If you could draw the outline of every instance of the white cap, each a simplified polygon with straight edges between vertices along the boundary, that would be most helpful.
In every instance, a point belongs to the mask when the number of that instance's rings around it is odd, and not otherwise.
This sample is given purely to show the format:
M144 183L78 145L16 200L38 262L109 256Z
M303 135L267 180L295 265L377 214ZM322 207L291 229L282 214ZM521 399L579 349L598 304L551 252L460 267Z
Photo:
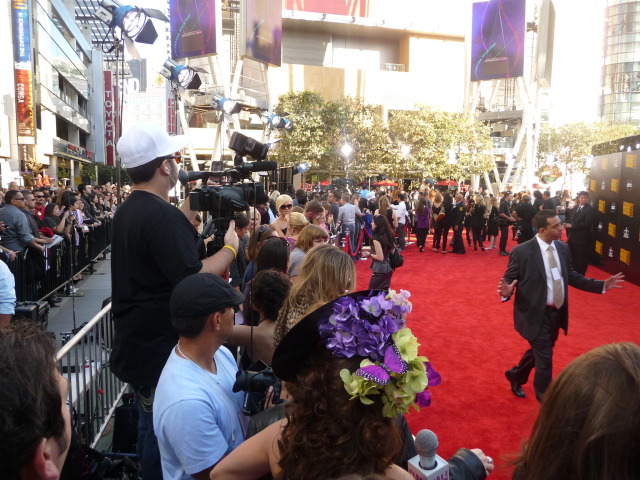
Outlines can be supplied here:
M145 164L159 157L168 156L180 150L186 146L188 142L188 137L184 135L171 136L160 126L156 124L139 124L130 128L122 135L117 144L117 151L125 168L134 168Z

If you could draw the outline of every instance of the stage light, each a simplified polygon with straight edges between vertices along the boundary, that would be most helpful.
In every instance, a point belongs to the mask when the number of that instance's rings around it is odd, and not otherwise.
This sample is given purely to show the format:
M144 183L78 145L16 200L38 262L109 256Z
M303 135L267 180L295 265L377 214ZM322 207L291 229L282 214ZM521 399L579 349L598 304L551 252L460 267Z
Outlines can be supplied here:
M344 144L343 144L341 148L341 152L343 156L348 157L353 153L353 148L350 144L346 143Z
M635 147L636 150L640 149L640 143L637 143Z
M242 109L242 106L236 101L229 98L223 97L219 94L215 94L212 99L211 106L215 109L230 115L239 113Z
M406 145L402 145L401 150L402 155L406 156L410 154L411 153L411 149L410 147Z
M296 167L297 173L303 173L309 170L310 168L310 166L308 162L303 162Z
M291 132L293 129L293 122L285 117L289 113L283 113L282 115L274 114L270 114L266 112L262 116L262 121L267 124L270 129L283 129L288 132Z
M254 158L255 160L260 161L267 157L269 149L271 145L262 143L252 138L246 136L238 132L234 132L229 143L229 148L235 152L239 158L248 155Z
M623 151L625 147L624 145L621 145L619 149L621 151Z
M157 32L150 19L153 18L167 22L169 21L162 11L156 9L135 7L121 4L115 0L102 0L94 15L112 29L119 28L127 39L140 43L153 44L158 36Z
M201 86L202 82L197 72L205 73L204 70L178 64L169 57L165 62L160 72L160 74L166 78L175 86L183 89L194 90L198 89Z
M631 152L632 148L633 147L629 146L627 148L627 152Z

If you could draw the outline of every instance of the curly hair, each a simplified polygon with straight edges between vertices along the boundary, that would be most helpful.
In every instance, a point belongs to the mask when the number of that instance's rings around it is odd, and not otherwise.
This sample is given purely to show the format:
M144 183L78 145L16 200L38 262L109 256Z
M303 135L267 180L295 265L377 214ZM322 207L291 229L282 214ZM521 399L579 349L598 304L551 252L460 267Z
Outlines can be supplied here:
M279 480L298 479L303 478L308 480L334 478L353 473L362 475L383 474L399 455L402 447L402 436L393 419L382 416L382 402L379 396L373 397L373 404L365 405L358 399L350 399L339 373L344 367L355 372L362 358L356 356L350 359L333 357L322 345L318 345L306 368L299 374L297 383L287 383L287 388L293 399L287 406L288 423L284 428L278 444L280 455L279 465L282 471L275 479Z
M268 269L259 272L253 280L251 290L254 306L261 311L266 319L275 320L281 307L291 288L291 282L288 276L284 273L275 269Z
M546 393L530 439L524 446L515 464L514 479L525 480L561 479L570 480L594 480L604 478L614 478L618 480L630 480L640 478L640 364L640 347L633 343L620 343L600 346L573 360L558 376Z

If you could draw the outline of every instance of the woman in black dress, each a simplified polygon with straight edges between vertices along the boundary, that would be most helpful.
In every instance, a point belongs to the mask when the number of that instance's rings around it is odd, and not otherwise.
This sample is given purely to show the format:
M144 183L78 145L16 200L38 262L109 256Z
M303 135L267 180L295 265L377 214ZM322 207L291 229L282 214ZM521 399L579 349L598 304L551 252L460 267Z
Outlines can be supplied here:
M436 237L436 245L441 246L443 255L447 253L448 234L452 224L453 214L453 203L451 195L449 193L445 193L443 197L442 209L439 214L444 213L444 217L439 220L437 225L435 237Z
M498 228L498 218L499 214L498 205L498 199L495 197L491 197L490 204L491 202L491 211L489 216L488 225L488 233L490 245L487 249L491 249L495 248L495 244L499 229Z
M389 290L391 279L393 272L389 260L389 255L395 248L395 238L386 216L382 215L376 215L373 219L373 250L370 254L372 261L371 267L372 271L372 275L368 289L378 289Z
M475 201L470 210L471 215L470 220L474 250L477 250L478 246L484 251L485 249L483 242L482 233L484 226L486 208L483 200L481 196L476 196Z

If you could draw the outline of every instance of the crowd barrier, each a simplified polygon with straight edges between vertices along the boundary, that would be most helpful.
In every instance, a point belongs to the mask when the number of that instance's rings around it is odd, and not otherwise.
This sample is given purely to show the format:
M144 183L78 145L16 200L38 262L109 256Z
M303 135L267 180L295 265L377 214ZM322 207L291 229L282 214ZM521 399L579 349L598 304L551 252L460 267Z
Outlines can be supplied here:
M75 236L72 231L71 239L66 239L46 251L46 258L29 258L33 253L28 250L17 255L15 260L7 263L15 278L16 297L18 302L42 300L69 283L75 275L90 267L91 261L96 259L106 248L110 244L111 230L111 220L106 220L100 226L90 227L86 232L80 227L76 228Z
M127 384L118 379L111 370L110 362L113 334L113 326L110 302L57 352L57 361L60 372L69 382L69 391L68 404L71 411L72 425L82 443L95 448L101 437L109 433L110 421L127 388Z

